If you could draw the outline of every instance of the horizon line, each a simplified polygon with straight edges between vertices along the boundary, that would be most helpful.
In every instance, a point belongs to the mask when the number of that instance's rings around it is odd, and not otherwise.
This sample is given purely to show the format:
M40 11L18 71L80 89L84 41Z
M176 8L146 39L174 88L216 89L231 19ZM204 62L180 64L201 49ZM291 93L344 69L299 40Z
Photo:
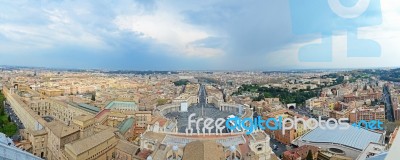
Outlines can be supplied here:
M158 69L116 69L98 68L92 67L94 68L89 68L67 67L53 67L47 66L49 67L39 66L33 66L13 65L0 65L0 69L3 69L4 67L17 68L21 69L22 68L33 69L54 70L58 70L65 71L69 70L88 71L101 71L105 72L116 71L136 71L143 72L148 71L165 72L169 71L178 72L229 72L287 72L296 71L317 70L347 70L380 69L391 69L400 68L400 66L392 66L370 67L348 67L326 68L298 68L276 69L246 69L240 70L242 69L179 69L181 70L171 69L162 70Z

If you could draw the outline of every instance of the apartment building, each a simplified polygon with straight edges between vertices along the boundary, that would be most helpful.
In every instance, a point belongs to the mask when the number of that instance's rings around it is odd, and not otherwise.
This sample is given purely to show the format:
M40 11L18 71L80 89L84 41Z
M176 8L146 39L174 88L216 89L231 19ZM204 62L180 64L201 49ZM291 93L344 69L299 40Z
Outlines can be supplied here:
M383 122L385 121L385 111L384 106L377 106L375 107L359 107L352 110L349 114L349 119L351 123L358 122L362 120L368 121L373 120L379 120Z
M295 128L285 130L283 134L282 130L272 130L266 129L265 132L280 142L285 144L287 145L291 144L292 141L301 136L305 134L308 130L302 122L298 122L296 130ZM283 118L288 118L301 117L307 120L308 118L297 114L289 110L283 109L285 110L281 110L273 112L268 114L263 117L264 119L273 118L277 118L281 116ZM274 122L270 121L269 125L271 126L275 126ZM290 124L285 124L288 125L292 125Z

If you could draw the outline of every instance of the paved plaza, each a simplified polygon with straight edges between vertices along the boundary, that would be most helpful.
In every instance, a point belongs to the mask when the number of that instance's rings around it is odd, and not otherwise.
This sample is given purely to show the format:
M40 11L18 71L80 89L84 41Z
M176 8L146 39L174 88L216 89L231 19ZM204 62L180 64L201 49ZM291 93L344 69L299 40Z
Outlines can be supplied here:
M228 112L224 111L221 111L217 108L211 104L204 104L204 106L202 110L201 104L194 104L194 105L188 108L188 112L171 112L166 114L165 117L169 118L170 119L177 119L178 125L178 132L186 133L185 132L185 131L188 125L188 118L190 114L195 113L196 115L194 119L201 118L211 118L215 120L218 118L225 118L225 119L230 115L236 115L237 113ZM194 129L194 133L198 133L195 129L195 124L192 124L192 128ZM204 123L200 123L200 127L202 128ZM215 129L211 131L215 134Z

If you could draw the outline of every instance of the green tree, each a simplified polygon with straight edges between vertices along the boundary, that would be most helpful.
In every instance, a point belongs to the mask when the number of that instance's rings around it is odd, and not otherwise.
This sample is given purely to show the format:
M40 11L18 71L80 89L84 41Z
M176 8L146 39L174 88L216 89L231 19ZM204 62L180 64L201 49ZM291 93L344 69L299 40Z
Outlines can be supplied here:
M0 116L5 115L4 108L5 107L4 104L5 98L2 92L0 92Z
M183 79L173 82L175 86L181 86L186 85L190 82L188 81L190 80Z
M313 157L312 152L313 151L309 150L307 155L306 160L313 160Z
M4 116L5 115L4 106L1 106L0 111L0 116Z

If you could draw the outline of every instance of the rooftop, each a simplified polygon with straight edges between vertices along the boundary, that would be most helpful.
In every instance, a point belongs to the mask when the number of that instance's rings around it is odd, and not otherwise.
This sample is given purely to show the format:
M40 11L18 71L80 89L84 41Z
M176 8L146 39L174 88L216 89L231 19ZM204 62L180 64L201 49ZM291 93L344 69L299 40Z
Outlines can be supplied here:
M134 145L134 144L124 140L119 140L116 146L116 149L120 150L124 152L132 155L136 153L141 148L138 146Z
M53 134L60 138L71 134L79 131L80 130L76 127L71 126L67 126L67 125L59 121L55 120L53 121L48 123L47 126Z
M268 137L266 133L264 132L254 132L250 134L252 138L256 141L262 141L266 139Z
M115 136L114 132L115 130L114 128L110 128L101 132L88 137L65 145L65 147L69 149L71 151L76 155L78 155L85 152L90 149L102 143L107 140L113 138L111 137Z
M298 148L296 148L292 150L288 150L283 153L284 157L290 159L295 159L299 158L302 159L306 159L307 156L309 151L311 151L313 155L314 154L317 152L318 152L318 147L307 145L305 145Z
M83 103L79 103L78 105L83 108L91 111L97 113L100 111L100 108L93 106Z
M96 119L101 118L103 115L107 115L105 114L111 111L109 109L105 109L103 110L96 115L95 117Z
M42 130L34 130L30 132L31 134L36 136L37 135L42 135L47 134L47 131L44 129L40 129Z
M189 143L185 146L184 151L183 159L198 160L206 160L204 159L211 160L219 160L223 158L224 157L223 152L223 146L213 141L195 141L190 143Z
M70 105L79 109L81 109L93 114L98 114L96 113L100 112L100 108L92 106L87 104L81 103L78 104L73 102L67 101L65 102Z
M118 130L123 134L125 134L132 126L134 122L134 119L133 118L129 118L127 119L122 122L121 123L118 127Z
M105 108L105 109L120 108L118 107L128 108L137 109L137 106L135 102L127 102L117 101L113 101L109 103Z
M383 134L371 131L365 129L352 126L351 126L347 129L340 129L340 126L335 129L323 129L319 127L313 130L302 136L299 140L312 142L319 143L333 143L350 147L360 150L364 150L369 144L371 142L378 143L382 143L383 139Z
M73 119L78 120L83 122L93 119L93 116L87 115L81 115L73 117Z
M167 135L162 133L157 133L150 131L148 131L144 133L143 136L145 138L156 140L161 142L165 137Z

